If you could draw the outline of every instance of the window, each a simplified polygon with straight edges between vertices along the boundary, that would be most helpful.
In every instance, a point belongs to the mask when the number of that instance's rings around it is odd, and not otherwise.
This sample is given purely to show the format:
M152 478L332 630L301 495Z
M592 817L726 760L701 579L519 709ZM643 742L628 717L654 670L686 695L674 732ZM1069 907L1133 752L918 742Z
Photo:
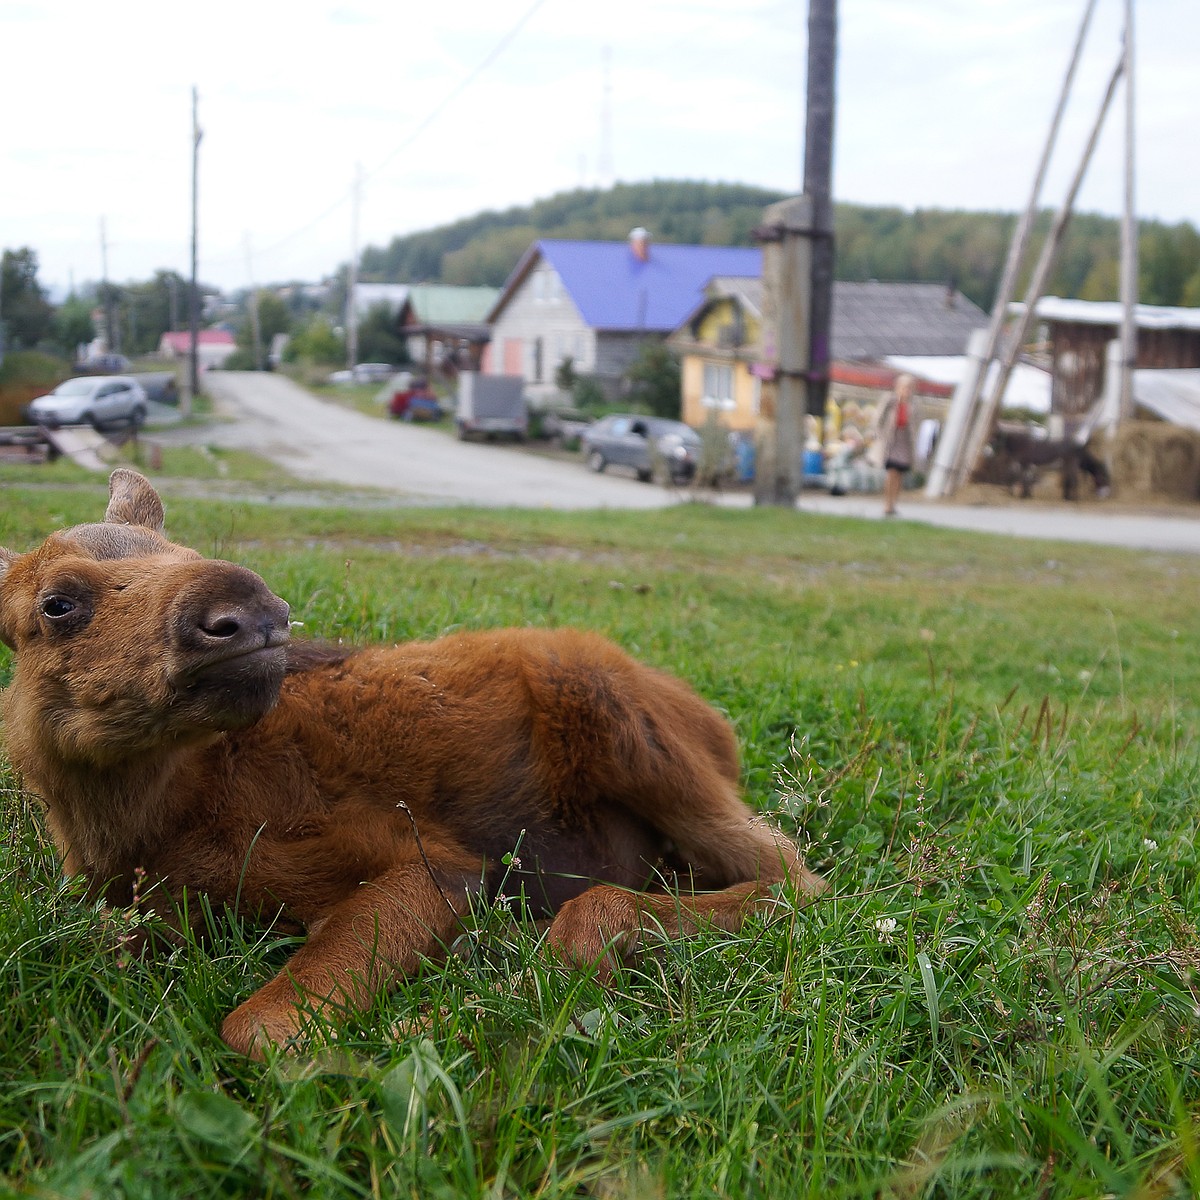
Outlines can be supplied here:
M714 363L705 363L703 369L703 386L702 403L705 407L728 411L735 407L733 392L732 366Z

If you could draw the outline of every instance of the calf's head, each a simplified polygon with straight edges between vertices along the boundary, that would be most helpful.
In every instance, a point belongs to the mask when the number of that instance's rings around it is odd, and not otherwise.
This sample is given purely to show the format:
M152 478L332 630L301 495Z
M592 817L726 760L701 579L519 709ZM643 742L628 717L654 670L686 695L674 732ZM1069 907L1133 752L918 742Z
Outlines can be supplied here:
M150 482L132 470L118 469L111 476L109 505L103 523L81 525L52 534L39 548L21 555L0 548L0 639L16 652L16 667L5 705L9 733L45 739L61 759L101 765L168 743L181 744L220 731L242 728L261 718L275 703L284 674L289 609L255 573L234 564L205 558L163 536L163 507Z

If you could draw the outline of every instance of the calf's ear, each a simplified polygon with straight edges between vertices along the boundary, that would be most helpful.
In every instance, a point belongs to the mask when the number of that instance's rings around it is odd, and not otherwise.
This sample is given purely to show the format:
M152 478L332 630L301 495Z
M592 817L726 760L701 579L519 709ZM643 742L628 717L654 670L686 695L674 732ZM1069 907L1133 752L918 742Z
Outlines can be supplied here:
M161 533L164 525L164 510L160 497L146 478L137 472L126 468L117 468L110 476L110 499L105 516L105 522L143 526Z
M8 571L11 564L18 555L0 546L0 582L2 582Z

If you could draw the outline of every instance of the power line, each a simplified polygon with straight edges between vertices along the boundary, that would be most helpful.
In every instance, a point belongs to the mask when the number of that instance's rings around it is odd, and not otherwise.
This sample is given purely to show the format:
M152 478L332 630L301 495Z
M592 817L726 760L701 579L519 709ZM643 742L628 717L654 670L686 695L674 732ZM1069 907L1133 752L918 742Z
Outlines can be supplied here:
M259 257L270 255L287 246L323 222L355 198L357 187L376 176L400 154L407 149L442 116L449 106L470 88L516 38L547 0L534 0L534 2L469 73L445 95L439 103L390 151L370 170L356 177L356 184L344 193L327 208L304 225L256 253ZM210 266L235 260L232 254L208 261Z

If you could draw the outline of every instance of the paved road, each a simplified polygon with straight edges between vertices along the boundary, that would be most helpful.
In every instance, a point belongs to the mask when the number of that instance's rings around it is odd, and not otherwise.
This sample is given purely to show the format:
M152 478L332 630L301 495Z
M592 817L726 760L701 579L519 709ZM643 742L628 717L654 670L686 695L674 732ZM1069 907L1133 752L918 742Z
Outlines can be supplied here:
M377 420L319 400L284 377L270 374L212 373L206 383L221 419L202 429L180 430L180 435L208 443L253 450L275 460L300 479L390 489L405 503L435 505L453 503L563 508L657 508L686 501L687 495L610 474L595 476L576 463L557 461L486 443L461 443L439 432L403 423ZM903 519L984 533L1117 545L1149 550L1200 553L1200 514L1172 516L1120 512L1102 505L1047 507L1017 504L989 506L925 502L915 497L903 506ZM800 499L800 510L861 519L882 520L879 498L805 493ZM721 504L749 505L748 495L721 496Z
M626 477L592 475L579 463L554 461L482 442L459 442L441 432L402 422L382 421L317 399L285 377L268 373L219 372L208 375L206 386L221 416L235 419L216 422L203 433L204 442L253 450L274 460L300 479L392 489L414 504L466 503L476 505L563 508L653 508L676 502L668 492Z

